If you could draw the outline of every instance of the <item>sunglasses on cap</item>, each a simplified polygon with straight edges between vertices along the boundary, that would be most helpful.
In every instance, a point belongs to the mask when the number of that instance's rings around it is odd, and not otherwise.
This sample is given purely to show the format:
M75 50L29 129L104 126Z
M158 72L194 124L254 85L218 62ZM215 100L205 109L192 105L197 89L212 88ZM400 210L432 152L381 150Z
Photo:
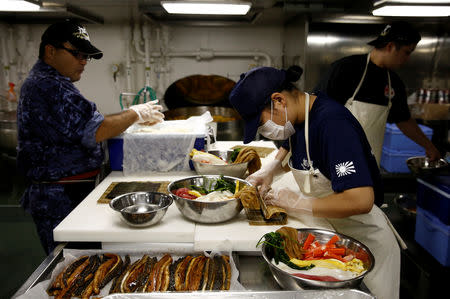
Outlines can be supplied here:
M89 54L84 53L79 51L79 50L70 49L65 47L61 45L62 46L55 46L55 48L59 49L63 49L70 53L71 54L77 59L79 60L83 60L90 61L92 58L93 57Z

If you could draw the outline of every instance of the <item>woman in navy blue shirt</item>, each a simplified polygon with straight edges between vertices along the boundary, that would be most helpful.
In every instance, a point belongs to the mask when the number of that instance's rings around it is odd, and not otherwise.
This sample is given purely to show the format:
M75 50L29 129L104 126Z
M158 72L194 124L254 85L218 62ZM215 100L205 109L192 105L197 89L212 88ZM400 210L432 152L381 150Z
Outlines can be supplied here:
M362 242L370 248L376 259L375 268L366 276L365 281L370 290L379 298L397 298L399 291L400 267L400 251L394 235L383 213L377 206L382 204L383 198L381 179L377 164L361 125L345 107L323 94L309 95L296 88L293 83L300 78L303 70L299 67L292 67L285 71L267 67L260 67L243 74L230 95L230 102L242 117L245 123L244 143L252 142L258 132L270 140L288 140L279 150L274 160L267 163L261 169L246 179L259 188L261 195L268 203L285 208L290 215L300 217L304 215L326 218L336 231L349 235ZM296 190L287 187L271 188L274 175L282 172L281 163L290 153L289 166L298 186Z

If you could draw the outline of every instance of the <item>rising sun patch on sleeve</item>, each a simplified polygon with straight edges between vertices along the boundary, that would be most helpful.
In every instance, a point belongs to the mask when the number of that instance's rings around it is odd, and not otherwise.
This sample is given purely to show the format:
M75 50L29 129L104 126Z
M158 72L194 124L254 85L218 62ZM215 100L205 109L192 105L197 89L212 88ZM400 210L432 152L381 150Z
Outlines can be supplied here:
M339 177L340 177L352 174L352 173L356 173L355 167L354 166L353 161L348 161L346 162L340 163L335 166L336 172L338 176Z

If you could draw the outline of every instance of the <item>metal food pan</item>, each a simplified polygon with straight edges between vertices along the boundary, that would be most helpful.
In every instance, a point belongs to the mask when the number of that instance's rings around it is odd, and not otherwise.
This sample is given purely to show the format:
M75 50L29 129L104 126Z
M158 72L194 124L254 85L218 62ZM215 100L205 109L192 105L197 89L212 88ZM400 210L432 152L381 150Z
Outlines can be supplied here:
M292 291L240 291L218 292L197 292L187 293L183 292L175 293L156 293L134 294L113 294L102 298L104 299L142 299L146 298L150 299L185 298L214 299L220 298L239 299L324 299L335 298L358 299L374 299L375 297L359 290L351 289L341 289L337 290L314 290Z
M193 293L179 292L132 294L113 294L102 297L105 299L140 299L145 298L154 299L160 298L164 299L169 298L198 298L202 299L213 298L249 298L256 299L260 298L271 299L283 299L290 298L295 299L324 298L333 298L340 296L339 298L358 299L370 299L375 298L370 293L363 283L359 289L316 290L287 291L281 290L271 274L261 255L242 255L234 251L232 255L236 266L239 271L239 276L238 281L248 290L238 291L194 292ZM63 250L67 244L61 244L47 257L12 297L15 298L22 295L41 282L49 279L53 271L58 264L64 260ZM91 251L91 249L87 249L86 252Z
M92 249L76 249L64 248L66 244L57 247L41 264L14 295L12 298L29 299L45 299L50 298L46 292L49 285L64 268L79 257L85 255L101 254L106 252L110 252L118 254L122 256L129 255L131 259L131 263L140 258L145 254L153 256L160 257L166 253L171 254L174 259L187 255L198 254L212 255L219 254L226 254L230 256L231 279L230 280L230 290L233 291L245 289L239 282L239 272L234 261L234 256L232 252L228 250L214 250L210 252L196 251L189 247L183 248L168 248L164 250L158 249L139 249L135 250L125 249L110 250ZM99 292L98 297L103 297L107 296L112 283L112 280Z

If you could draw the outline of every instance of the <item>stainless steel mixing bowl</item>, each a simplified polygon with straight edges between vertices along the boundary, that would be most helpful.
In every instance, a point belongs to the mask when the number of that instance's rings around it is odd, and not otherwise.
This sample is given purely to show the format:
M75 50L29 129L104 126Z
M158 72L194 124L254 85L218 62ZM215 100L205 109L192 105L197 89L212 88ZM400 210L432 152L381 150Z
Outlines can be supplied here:
M349 249L357 253L358 258L362 260L368 271L352 279L339 281L321 281L303 278L294 276L285 271L282 270L272 263L272 257L267 245L263 243L261 247L262 254L264 259L269 266L270 270L278 284L283 288L289 290L300 290L304 288L357 288L361 283L364 277L373 269L375 262L374 257L369 248L360 242L348 236L332 231L321 229L308 228L296 229L299 233L299 239L304 241L309 233L314 235L316 240L323 244L329 241L333 235L337 235L341 239L337 243L337 245L343 245Z
M188 199L180 197L174 194L173 191L180 188L190 188L190 186L194 185L198 187L203 187L207 189L212 189L215 185L217 181L222 176L218 175L207 175L203 176L193 176L171 182L168 186L168 192L173 198L177 207L183 216L193 221L201 223L217 223L226 221L233 218L239 214L243 207L239 199L232 199L224 201L212 202L205 202ZM239 189L250 184L244 180L235 177L223 176L224 180L234 183L239 180Z
M170 205L172 204L173 200L169 195L156 192L132 192L118 196L111 200L109 205L114 210L120 213L120 216L123 221L129 225L135 227L145 227L153 225L157 223L162 219Z
M449 169L449 164L446 160L442 159L431 161L425 156L418 156L416 157L412 157L408 158L406 162L408 167L412 173L418 176L425 176L443 173Z
M248 162L239 163L233 164L231 161L231 154L234 152L231 150L223 150L225 151L217 150L212 150L207 152L211 154L221 158L230 164L219 165L215 164L203 163L195 161L192 161L195 170L198 174L203 175L221 175L242 178L244 177L248 166Z

